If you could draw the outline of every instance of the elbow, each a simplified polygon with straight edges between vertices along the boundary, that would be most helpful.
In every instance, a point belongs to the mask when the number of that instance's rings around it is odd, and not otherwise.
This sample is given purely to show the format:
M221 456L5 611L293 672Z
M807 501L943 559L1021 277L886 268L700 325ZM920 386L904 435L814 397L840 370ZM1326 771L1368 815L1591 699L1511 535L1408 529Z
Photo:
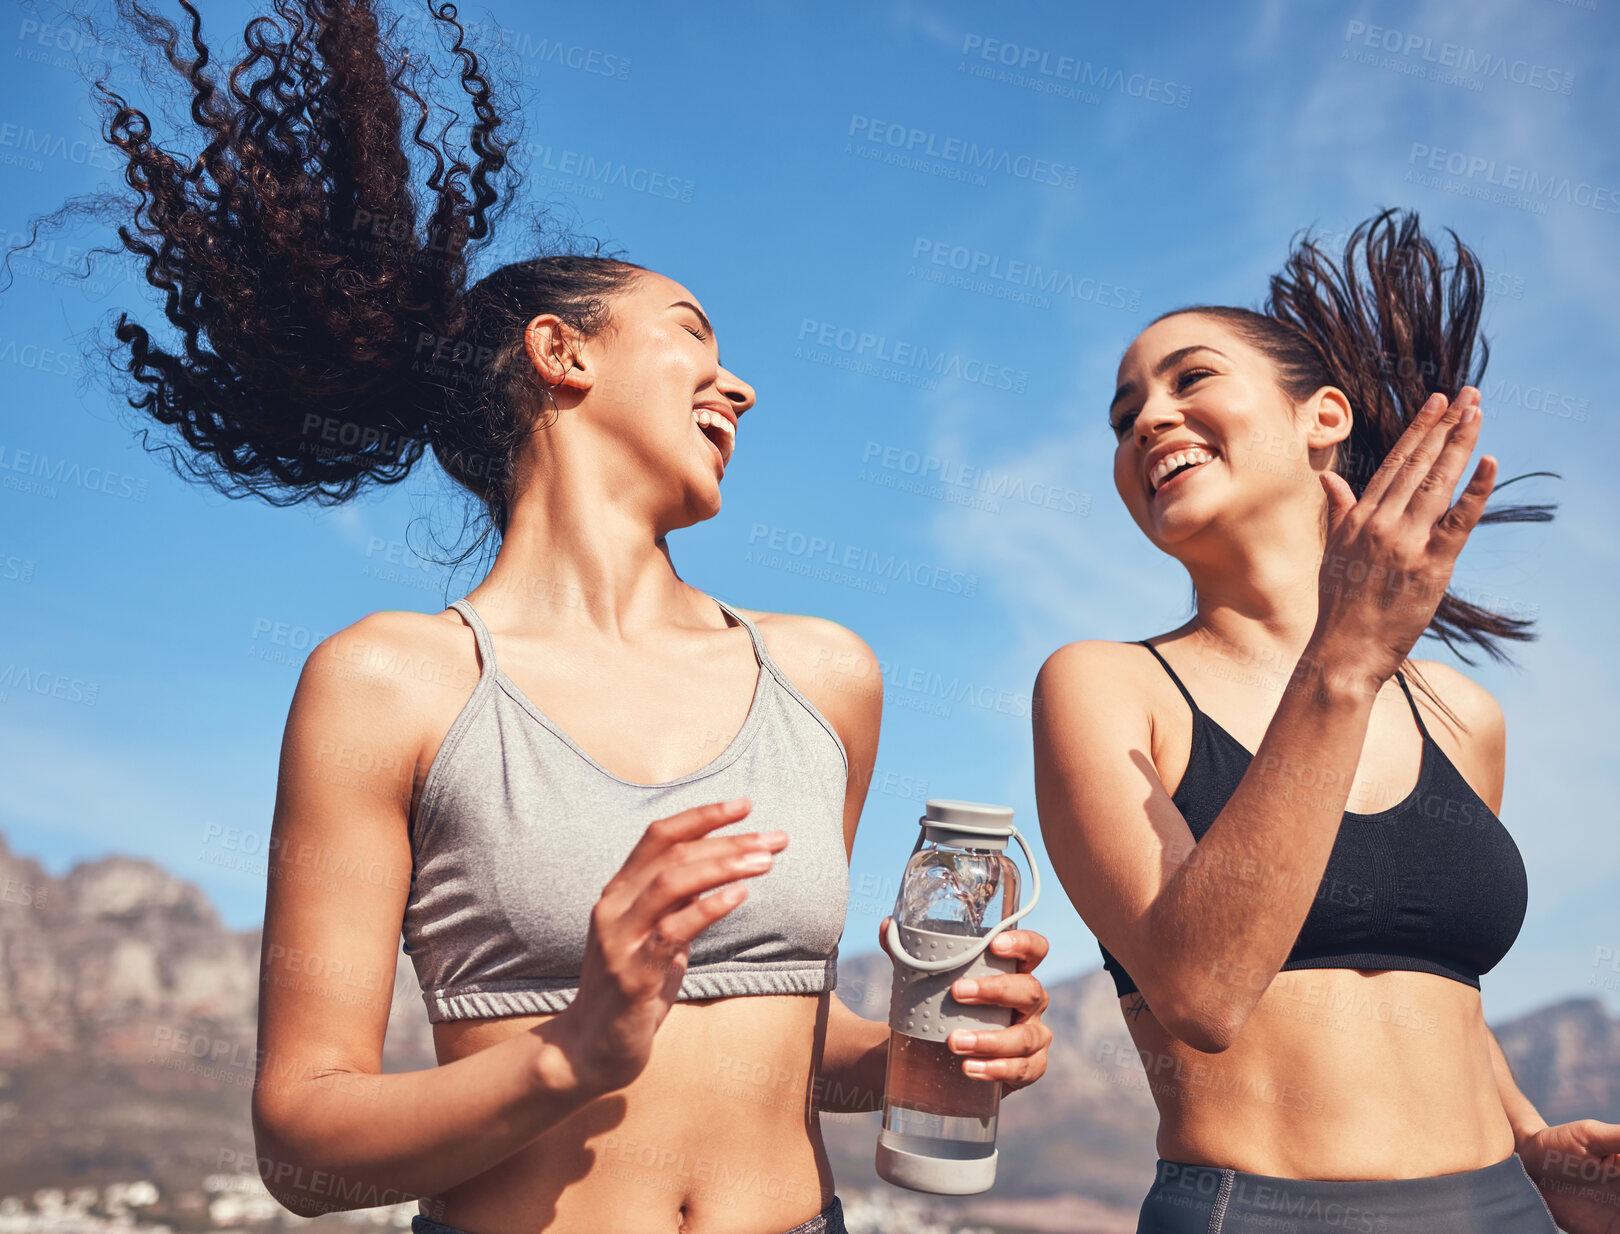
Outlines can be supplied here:
M1234 1044L1253 1010L1252 1004L1238 1004L1209 998L1206 991L1194 992L1188 989L1171 987L1144 994L1147 1003L1162 1027L1175 1038L1196 1051L1208 1054L1222 1053Z
M1175 1038L1196 1051L1207 1054L1221 1054L1234 1043L1240 1026L1234 1026L1229 1019L1191 1012L1173 1011L1159 1017L1161 1025Z
M256 1169L265 1189L282 1207L300 1218L311 1219L326 1213L342 1211L351 1206L335 1203L333 1193L318 1194L310 1183L323 1177L318 1168L310 1165L292 1145L298 1137L297 1129L290 1120L296 1116L293 1112L268 1109L256 1099L252 1113Z
M300 1194L295 1185L302 1173L298 1164L286 1150L281 1139L271 1131L255 1108L253 1120L255 1161L258 1175L268 1193L285 1209L301 1217L308 1215L305 1211L306 1199Z

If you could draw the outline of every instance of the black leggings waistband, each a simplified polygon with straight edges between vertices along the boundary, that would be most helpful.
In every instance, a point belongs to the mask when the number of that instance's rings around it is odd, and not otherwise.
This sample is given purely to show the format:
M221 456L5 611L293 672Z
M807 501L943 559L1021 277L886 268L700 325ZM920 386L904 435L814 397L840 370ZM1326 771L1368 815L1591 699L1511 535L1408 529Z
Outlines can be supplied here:
M1326 1230L1338 1234L1557 1234L1555 1222L1516 1154L1493 1165L1459 1173L1411 1179L1338 1181L1288 1179L1216 1167L1158 1160L1155 1181L1142 1205L1136 1234L1310 1234Z

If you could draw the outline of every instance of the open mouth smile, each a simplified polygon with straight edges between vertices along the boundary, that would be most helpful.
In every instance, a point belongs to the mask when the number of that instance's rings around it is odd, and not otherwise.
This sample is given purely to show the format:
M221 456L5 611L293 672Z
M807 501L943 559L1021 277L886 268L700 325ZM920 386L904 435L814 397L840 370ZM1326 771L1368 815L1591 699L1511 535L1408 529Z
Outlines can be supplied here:
M733 422L723 414L703 408L693 410L693 421L698 430L714 447L719 454L723 468L728 462L735 448L736 428Z
M1159 458L1149 470L1148 479L1150 493L1155 495L1178 478L1201 467L1216 457L1213 451L1201 446L1190 446L1166 454Z

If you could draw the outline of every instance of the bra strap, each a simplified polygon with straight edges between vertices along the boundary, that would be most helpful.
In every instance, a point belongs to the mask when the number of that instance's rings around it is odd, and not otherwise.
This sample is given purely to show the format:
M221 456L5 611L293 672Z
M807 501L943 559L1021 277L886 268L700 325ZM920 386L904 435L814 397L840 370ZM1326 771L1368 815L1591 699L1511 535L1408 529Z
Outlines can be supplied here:
M1402 673L1397 670L1395 674L1396 679L1406 697L1421 735L1426 739L1429 739L1429 735L1413 696Z
M1195 715L1199 714L1200 710L1187 688L1158 650L1146 640L1137 640L1138 643L1148 649L1159 662L1176 686L1189 705Z
M480 679L490 676L495 671L496 660L491 636L485 624L468 599L463 598L451 603L450 607L461 613L473 630L481 664Z
M747 630L751 639L757 661L762 667L772 662L762 636L756 627L755 623L723 601L711 595L710 597L722 610L733 618Z

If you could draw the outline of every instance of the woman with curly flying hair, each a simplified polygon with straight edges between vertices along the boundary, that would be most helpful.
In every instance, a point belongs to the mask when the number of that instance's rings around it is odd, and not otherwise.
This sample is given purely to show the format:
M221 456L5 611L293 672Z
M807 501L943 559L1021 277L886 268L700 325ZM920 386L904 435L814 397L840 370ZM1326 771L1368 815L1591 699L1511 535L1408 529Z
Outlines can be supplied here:
M156 143L146 114L107 91L108 131L138 202L119 233L165 295L171 343L122 316L116 329L137 410L174 432L175 462L229 495L331 503L403 478L426 449L482 506L500 546L486 578L444 612L375 612L320 643L302 668L282 747L264 930L254 1127L261 1175L281 1203L305 1215L423 1196L419 1231L758 1234L843 1230L817 1113L879 1108L889 1028L858 1017L831 994L847 903L848 861L878 742L881 694L849 688L826 665L875 681L877 665L862 639L826 619L740 610L682 581L669 558L668 533L714 516L752 388L722 364L714 327L693 292L628 261L535 252L467 285L468 258L491 240L511 148L485 72L448 3L432 11L470 116L445 119L423 84L429 59L405 53L366 0L281 0L245 28L246 56L220 78L190 2L188 32L128 0L120 15L185 81L203 149L183 159ZM1010 930L995 946L1019 967L957 997L1015 1010L1011 1027L952 1039L966 1074L1017 1089L1045 1069L1040 935ZM390 988L402 932L428 1007L439 1067L381 1075Z

